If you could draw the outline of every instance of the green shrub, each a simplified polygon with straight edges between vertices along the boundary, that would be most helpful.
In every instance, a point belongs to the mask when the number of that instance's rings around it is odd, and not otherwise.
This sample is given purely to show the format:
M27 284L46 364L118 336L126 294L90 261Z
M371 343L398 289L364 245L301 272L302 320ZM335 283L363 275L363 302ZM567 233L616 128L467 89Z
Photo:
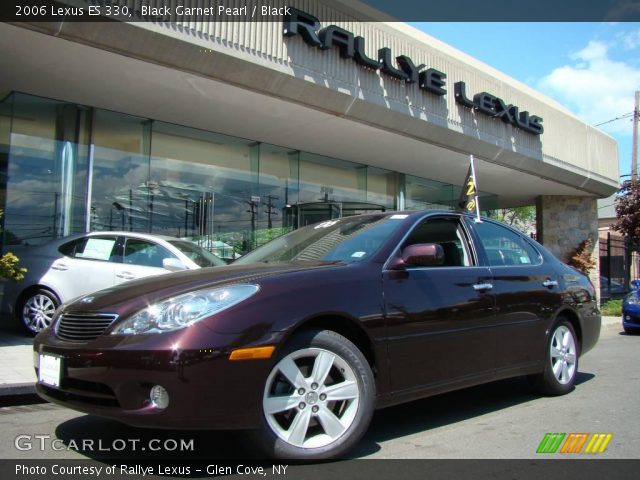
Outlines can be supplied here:
M603 316L622 316L622 300L610 300L601 305L601 311Z

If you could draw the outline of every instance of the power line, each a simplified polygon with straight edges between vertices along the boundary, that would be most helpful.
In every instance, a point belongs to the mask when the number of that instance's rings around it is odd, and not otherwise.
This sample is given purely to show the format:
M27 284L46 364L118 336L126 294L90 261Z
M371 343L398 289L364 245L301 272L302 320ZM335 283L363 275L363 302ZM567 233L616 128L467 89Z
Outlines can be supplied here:
M630 112L628 113L623 115L607 121L595 125L593 125L597 127L598 126L604 125L615 121L627 118L634 116L634 112Z

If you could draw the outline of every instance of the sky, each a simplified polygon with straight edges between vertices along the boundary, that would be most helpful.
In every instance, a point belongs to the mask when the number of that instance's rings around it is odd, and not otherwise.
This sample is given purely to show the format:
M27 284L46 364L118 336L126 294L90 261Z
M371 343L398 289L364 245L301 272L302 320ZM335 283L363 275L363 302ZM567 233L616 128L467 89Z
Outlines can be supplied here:
M415 23L411 25L528 85L556 100L587 123L594 125L632 113L634 109L634 95L636 90L640 90L640 23ZM618 140L619 156L619 175L629 175L631 170L632 134L632 121L630 116L598 127Z

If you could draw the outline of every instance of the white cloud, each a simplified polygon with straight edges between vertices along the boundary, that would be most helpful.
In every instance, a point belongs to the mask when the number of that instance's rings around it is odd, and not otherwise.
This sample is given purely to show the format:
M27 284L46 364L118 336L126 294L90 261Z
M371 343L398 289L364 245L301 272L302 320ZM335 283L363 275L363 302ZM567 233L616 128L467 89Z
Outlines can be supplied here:
M609 44L599 41L590 41L586 47L570 56L572 63L555 69L548 75L542 78L539 85L541 89L572 110L585 121L591 124L601 123L631 112L634 107L634 91L640 88L640 69L626 62L611 59L609 55ZM604 125L600 128L612 134L631 135L631 126L629 118Z
M633 50L640 47L640 30L629 32L621 32L616 35L616 37L621 43L624 48L628 50Z

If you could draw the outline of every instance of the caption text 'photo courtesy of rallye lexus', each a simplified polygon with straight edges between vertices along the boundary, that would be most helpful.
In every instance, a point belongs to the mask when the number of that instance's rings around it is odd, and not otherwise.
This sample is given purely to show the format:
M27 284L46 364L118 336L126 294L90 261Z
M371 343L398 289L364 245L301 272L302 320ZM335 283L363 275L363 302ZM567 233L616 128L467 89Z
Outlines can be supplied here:
M302 228L267 243L228 266L184 271L131 282L79 298L59 308L51 325L35 338L34 357L38 378L37 391L43 398L70 408L142 427L182 429L246 429L269 457L315 460L344 456L367 431L374 409L508 377L527 375L538 392L547 395L562 395L574 389L580 356L595 347L601 323L594 287L586 276L559 261L541 245L506 225L461 213L430 211L377 213L332 220Z

